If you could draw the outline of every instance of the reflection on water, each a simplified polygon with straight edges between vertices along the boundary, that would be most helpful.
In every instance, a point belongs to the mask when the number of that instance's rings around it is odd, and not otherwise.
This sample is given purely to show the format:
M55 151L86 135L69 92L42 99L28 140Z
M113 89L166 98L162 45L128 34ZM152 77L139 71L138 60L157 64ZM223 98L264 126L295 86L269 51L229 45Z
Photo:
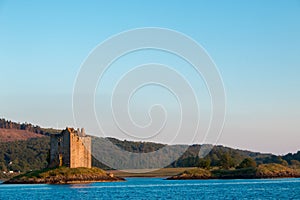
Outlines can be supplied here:
M87 188L91 188L91 184L93 183L89 183L85 184L69 184L68 186L73 189Z

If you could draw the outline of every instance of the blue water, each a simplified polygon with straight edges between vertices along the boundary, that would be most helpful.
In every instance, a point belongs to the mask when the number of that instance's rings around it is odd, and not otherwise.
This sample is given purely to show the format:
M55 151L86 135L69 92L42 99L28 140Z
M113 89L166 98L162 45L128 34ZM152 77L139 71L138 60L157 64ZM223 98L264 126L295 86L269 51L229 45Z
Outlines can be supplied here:
M44 199L48 200L65 199L300 199L300 179L275 179L253 180L175 180L169 181L158 178L128 178L126 182L99 183L85 184L55 185L37 184L39 185L8 185L0 184L0 199Z

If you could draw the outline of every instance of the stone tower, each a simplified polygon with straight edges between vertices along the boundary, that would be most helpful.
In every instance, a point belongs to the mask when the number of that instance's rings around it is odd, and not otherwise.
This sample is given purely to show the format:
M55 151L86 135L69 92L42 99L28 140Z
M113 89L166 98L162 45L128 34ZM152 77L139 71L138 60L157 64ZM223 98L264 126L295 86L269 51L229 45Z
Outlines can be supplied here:
M72 128L67 128L58 134L52 134L50 142L51 146L50 151L50 162L49 167L67 166L71 168L84 167L91 168L91 137L86 136L85 132L82 127L81 132L78 128L77 131Z

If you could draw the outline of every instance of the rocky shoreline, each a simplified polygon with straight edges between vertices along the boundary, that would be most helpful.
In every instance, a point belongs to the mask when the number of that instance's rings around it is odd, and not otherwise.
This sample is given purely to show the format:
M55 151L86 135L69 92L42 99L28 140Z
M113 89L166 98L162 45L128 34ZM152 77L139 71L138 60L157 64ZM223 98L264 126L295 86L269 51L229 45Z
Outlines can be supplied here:
M116 177L112 174L106 172L98 168L72 168L61 167L63 168L49 169L29 172L25 174L20 175L13 178L2 183L5 184L70 184L81 183L102 182L106 182L125 181L125 179L120 177Z

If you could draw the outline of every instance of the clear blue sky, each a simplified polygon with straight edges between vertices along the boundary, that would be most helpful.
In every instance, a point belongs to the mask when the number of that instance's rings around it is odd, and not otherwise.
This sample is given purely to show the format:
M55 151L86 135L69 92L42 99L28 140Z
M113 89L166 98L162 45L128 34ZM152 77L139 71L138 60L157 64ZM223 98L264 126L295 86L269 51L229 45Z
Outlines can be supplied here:
M47 1L0 1L0 65L1 69L0 78L1 82L0 89L0 117L22 122L26 121L48 127L57 127L73 126L72 109L72 97L73 85L81 64L94 47L110 36L129 29L144 27L162 27L176 30L190 36L205 48L217 65L224 81L227 97L227 117L223 134L218 143L233 147L280 154L299 150L300 128L300 55L300 0L256 1L181 1L170 0L128 1Z

